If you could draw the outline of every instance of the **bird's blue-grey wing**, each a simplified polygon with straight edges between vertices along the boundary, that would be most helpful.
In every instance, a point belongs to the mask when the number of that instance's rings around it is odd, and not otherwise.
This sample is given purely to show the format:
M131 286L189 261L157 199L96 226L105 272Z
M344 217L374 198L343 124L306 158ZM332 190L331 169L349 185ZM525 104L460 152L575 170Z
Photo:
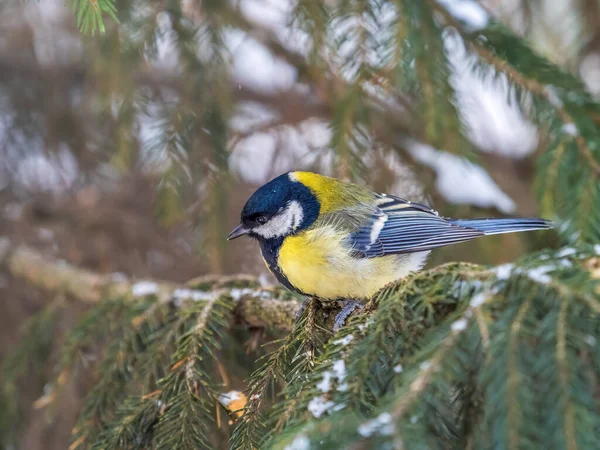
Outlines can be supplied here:
M373 212L359 229L350 236L350 243L356 256L368 258L382 256L389 254L399 254L430 250L435 248L466 241L485 235L484 231L459 225L439 216L437 212L421 204L410 202L398 197L382 195L376 199L376 207Z

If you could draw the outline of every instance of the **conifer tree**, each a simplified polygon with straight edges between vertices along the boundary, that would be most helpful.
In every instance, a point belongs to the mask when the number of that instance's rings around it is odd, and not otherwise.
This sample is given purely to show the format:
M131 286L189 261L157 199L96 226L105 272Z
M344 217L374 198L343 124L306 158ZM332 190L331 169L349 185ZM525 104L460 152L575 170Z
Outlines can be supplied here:
M92 77L102 88L91 93L99 110L95 131L75 117L82 130L73 145L85 177L96 177L105 163L123 174L143 166L158 174L156 215L167 225L192 212L203 237L200 251L217 275L196 278L184 285L156 280L142 281L99 274L54 259L4 238L0 240L0 268L45 292L54 299L25 325L22 343L2 361L0 380L0 446L17 449L26 405L20 396L24 374L35 372L43 378L38 406L49 409L66 387L77 381L86 351L92 347L100 357L93 364L97 375L79 413L69 449L322 449L541 448L596 449L600 433L600 105L577 75L534 50L528 41L491 16L477 1L405 0L298 0L291 11L289 28L296 39L284 40L280 30L251 19L236 3L214 0L183 2L79 0L72 3L76 23L95 57L105 57L111 64L84 64L81 76ZM489 168L485 155L472 140L452 81L451 42L465 50L471 72L506 86L511 105L538 129L540 147L531 157L539 214L556 222L555 232L528 237L527 252L512 263L497 266L462 263L437 264L383 289L334 334L331 325L339 306L329 307L312 298L296 321L302 299L280 287L264 287L256 276L224 276L223 234L230 226L224 211L234 179L229 166L231 147L244 135L236 130L234 120L250 103L269 110L274 117L245 133L318 119L327 121L332 131L325 154L314 149L316 169L325 164L338 177L364 184L376 155L398 159L426 190L439 174L428 155L437 150ZM233 30L255 40L296 72L297 84L279 94L239 84L232 71L225 35ZM56 327L71 301L89 305L63 337ZM244 373L244 392L227 392L226 373ZM138 116L147 115L155 121L151 138L140 138ZM167 41L177 66L168 70L156 64ZM243 348L258 332L268 345Z

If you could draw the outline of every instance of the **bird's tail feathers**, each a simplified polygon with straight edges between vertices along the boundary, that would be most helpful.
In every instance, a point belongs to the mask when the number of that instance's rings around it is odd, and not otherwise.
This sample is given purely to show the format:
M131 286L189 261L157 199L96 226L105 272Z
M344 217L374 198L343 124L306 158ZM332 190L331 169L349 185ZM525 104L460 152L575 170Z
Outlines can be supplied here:
M453 224L482 231L487 235L529 231L548 229L553 229L553 223L547 220L536 218L499 218L497 219L468 219L450 220Z

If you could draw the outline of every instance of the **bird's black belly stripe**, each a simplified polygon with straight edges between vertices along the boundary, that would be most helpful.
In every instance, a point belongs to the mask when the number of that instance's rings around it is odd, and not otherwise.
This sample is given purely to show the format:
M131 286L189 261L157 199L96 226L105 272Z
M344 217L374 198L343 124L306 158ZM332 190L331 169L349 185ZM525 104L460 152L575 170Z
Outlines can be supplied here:
M279 281L281 283L288 289L303 295L306 295L290 283L288 279L283 273L277 263L279 251L283 243L283 238L274 238L276 239L260 240L260 245L262 254L269 268Z

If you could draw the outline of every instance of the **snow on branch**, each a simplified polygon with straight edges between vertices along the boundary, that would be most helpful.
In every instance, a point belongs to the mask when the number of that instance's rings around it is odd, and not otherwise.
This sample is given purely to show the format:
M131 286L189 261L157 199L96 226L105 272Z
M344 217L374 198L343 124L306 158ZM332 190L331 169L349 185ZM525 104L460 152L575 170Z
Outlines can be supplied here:
M278 288L261 286L257 278L249 275L198 277L183 285L160 280L132 280L121 275L102 274L76 267L62 260L49 257L34 249L23 245L14 245L6 238L0 238L0 269L5 270L13 276L25 280L31 285L50 292L61 292L83 302L96 303L111 298L120 297L133 300L137 297L154 296L158 302L171 302L177 307L184 301L208 302L216 298L230 297L237 303L236 316L248 325L256 327L267 327L288 330L292 328L296 312L300 307L300 303L288 291Z

